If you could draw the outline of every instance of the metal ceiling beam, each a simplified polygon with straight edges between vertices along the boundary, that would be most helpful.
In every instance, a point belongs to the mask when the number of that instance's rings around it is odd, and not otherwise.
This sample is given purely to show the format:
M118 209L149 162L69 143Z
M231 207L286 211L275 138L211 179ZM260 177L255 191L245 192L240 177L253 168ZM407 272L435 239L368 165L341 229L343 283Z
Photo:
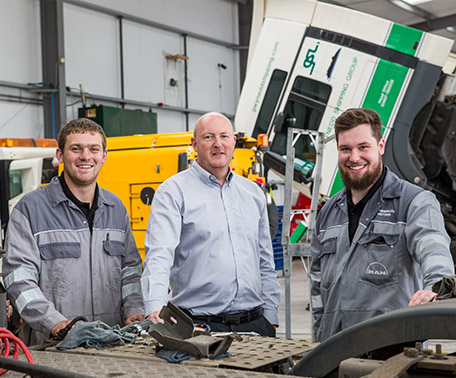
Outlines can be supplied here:
M331 4L344 7L347 8L349 8L354 9L351 7L341 3L340 1L332 0L321 0L322 2Z
M211 43L229 48L238 48L242 47L237 44L214 38L175 27L146 19L141 17L104 7L81 0L62 0L63 2L101 13L113 16L117 18L121 17L126 20L151 27L157 28L163 30L181 35L185 35L191 38Z
M252 24L253 2L251 2L244 4L238 4L239 41L241 45L248 46L249 44L251 28ZM240 73L240 87L242 88L245 79L246 73L247 62L248 54L248 49L244 49L239 51Z
M431 31L444 29L448 27L452 27L456 26L456 14L452 14L444 17L437 18L430 20L409 25L411 27L422 30L427 32L431 32Z
M385 0L388 2L417 16L425 19L426 20L430 20L434 18L435 16L429 12L426 11L419 7L410 4L402 0Z

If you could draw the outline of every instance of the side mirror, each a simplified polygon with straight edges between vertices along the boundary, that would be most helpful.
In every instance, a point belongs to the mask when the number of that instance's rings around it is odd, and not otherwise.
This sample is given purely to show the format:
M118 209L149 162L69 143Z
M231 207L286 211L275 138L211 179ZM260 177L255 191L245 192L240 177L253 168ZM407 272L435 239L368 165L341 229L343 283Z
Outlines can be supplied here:
M282 132L285 126L286 129L287 128L294 127L297 121L296 117L291 117L285 118L283 112L279 112L275 118L274 123L274 131L276 134Z
M283 127L284 120L284 116L283 112L279 112L276 116L274 120L274 131L276 134L281 132Z

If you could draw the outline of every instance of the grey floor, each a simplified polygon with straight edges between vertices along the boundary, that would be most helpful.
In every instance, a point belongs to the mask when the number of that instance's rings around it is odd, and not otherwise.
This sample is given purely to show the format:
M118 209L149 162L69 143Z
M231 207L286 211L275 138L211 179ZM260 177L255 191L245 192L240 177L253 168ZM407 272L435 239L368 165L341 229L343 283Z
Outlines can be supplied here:
M310 312L308 309L310 294L309 289L309 279L300 258L295 257L292 263L291 286L291 338L307 339L311 340L311 317ZM285 337L285 279L279 271L279 280L282 290L282 298L279 313L279 327L277 330L277 336L281 337Z

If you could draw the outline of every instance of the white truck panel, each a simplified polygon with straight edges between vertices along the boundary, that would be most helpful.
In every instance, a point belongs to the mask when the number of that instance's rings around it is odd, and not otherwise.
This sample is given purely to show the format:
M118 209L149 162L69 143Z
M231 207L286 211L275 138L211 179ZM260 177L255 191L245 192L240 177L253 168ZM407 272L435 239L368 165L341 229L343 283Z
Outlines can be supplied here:
M258 43L261 47L254 52L249 70L238 105L234 124L237 131L241 131L251 135L272 73L274 69L278 69L288 72L291 70L297 52L305 30L305 25L300 24L293 22L266 19ZM255 92L255 96L251 95Z
M293 21L308 25L310 24L316 7L319 3L315 0L266 0L265 5L265 18L275 18L284 20L289 21Z
M427 33L424 33L423 39L418 51L417 57L429 63L434 64L439 66L443 66L447 61L450 52L453 45L454 41L440 36Z
M11 160L31 158L37 157L46 158L52 158L56 156L56 147L0 147L0 160Z
M351 37L358 38L384 47L390 29L393 23L384 19L347 8L335 6L330 4L318 2L311 24L314 27L320 28L344 34Z

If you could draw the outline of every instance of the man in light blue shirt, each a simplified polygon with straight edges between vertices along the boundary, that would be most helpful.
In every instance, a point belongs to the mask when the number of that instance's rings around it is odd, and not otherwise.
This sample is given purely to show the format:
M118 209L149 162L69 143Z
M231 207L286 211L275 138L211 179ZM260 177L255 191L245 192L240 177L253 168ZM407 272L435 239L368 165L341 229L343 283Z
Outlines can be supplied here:
M158 315L162 307L171 300L191 316L195 323L207 323L213 331L257 332L262 335L275 336L275 327L278 323L278 310L281 294L275 271L265 197L258 185L232 172L229 164L232 159L236 140L230 120L218 113L206 113L196 122L192 144L197 154L197 159L190 168L171 177L160 186L154 196L145 241L146 255L141 283L148 317L155 322L162 322Z

